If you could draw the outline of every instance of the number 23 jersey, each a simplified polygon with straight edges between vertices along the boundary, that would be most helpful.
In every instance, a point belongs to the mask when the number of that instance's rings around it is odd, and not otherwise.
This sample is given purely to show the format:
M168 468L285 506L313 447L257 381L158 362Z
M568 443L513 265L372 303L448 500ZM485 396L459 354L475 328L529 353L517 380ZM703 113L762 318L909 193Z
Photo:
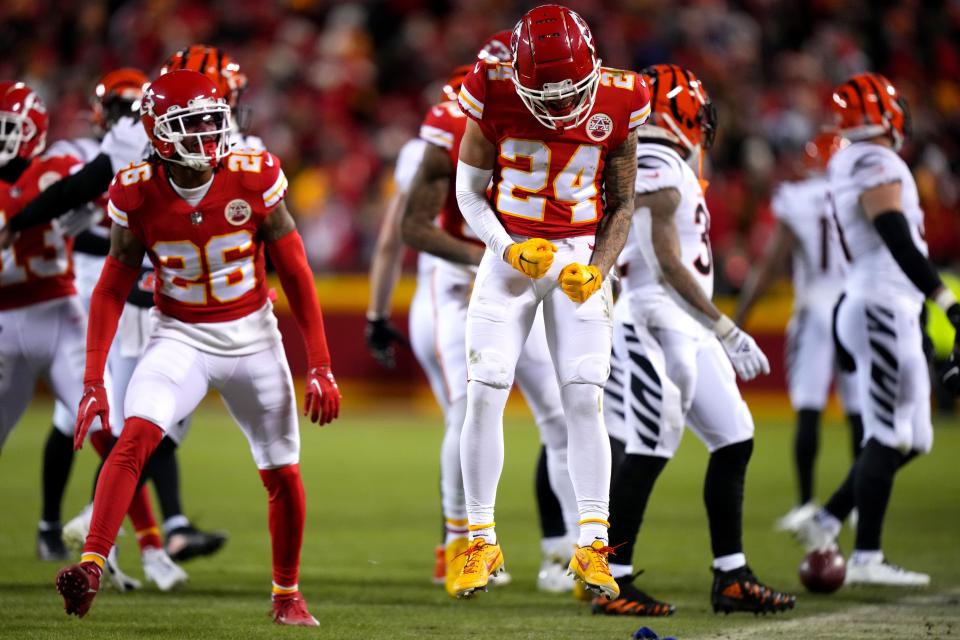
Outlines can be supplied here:
M264 150L229 153L215 171L210 189L198 204L192 205L174 191L163 163L142 162L119 171L109 189L108 213L114 223L129 229L146 248L157 274L155 302L160 312L183 323L224 323L245 317L263 308L268 300L265 274L264 243L258 230L268 215L283 200L288 184L277 157Z
M549 239L593 235L603 212L603 172L607 154L624 142L630 131L644 122L650 112L649 91L639 75L633 72L602 68L595 103L588 117L577 127L559 131L542 126L531 114L515 91L510 64L478 62L464 80L459 96L459 103L465 114L477 121L485 137L496 146L498 155L495 165L491 203L505 229L512 234Z

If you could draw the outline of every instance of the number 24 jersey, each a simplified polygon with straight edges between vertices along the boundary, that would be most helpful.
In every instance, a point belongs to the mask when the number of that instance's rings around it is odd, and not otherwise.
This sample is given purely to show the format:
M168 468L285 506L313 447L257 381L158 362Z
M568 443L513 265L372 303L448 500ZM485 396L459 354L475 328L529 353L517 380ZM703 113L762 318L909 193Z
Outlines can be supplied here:
M459 103L465 114L477 121L485 137L497 147L491 202L506 230L512 234L553 239L594 234L603 212L603 172L607 154L624 142L630 131L644 122L650 113L649 91L639 75L634 72L603 68L594 106L585 121L575 128L559 131L544 127L531 114L515 91L510 64L479 62L465 79L459 95Z
M163 163L145 162L131 165L117 173L109 191L108 212L113 222L129 229L146 248L157 274L155 302L160 312L184 323L220 323L242 318L262 308L267 302L264 247L259 228L268 215L283 200L288 184L277 158L268 151L244 151L227 154L215 172L209 191L197 205L193 206L174 191Z

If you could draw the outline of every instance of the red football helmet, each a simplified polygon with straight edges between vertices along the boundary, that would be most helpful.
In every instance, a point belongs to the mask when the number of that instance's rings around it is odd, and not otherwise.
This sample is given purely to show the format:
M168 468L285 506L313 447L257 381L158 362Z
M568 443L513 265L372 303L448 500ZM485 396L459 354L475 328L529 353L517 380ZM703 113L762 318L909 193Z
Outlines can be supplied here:
M93 120L95 124L104 129L108 129L122 115L137 116L144 87L149 84L149 80L145 74L136 68L122 68L110 72L103 76L97 84L91 102L93 110Z
M586 22L574 11L558 5L543 5L527 12L514 28L511 41L513 80L518 95L538 122L547 128L561 130L576 127L585 121L593 107L600 78L600 60L597 56L592 35Z
M688 156L698 148L706 150L712 147L716 132L716 111L700 80L690 71L673 64L659 64L645 68L641 73L651 92L651 114L647 125L640 130L643 138L662 138L686 150Z
M827 164L834 153L841 149L849 143L834 130L824 130L804 145L804 163L808 171L817 172L825 171Z
M172 71L188 69L202 73L215 84L220 94L232 109L236 108L241 93L247 86L247 77L240 70L239 64L228 54L214 46L203 44L194 44L172 54L163 64L160 71L160 76Z
M44 151L49 123L46 107L38 95L24 83L0 82L0 166L6 165L15 157L29 159Z
M510 45L511 31L505 30L496 33L487 39L477 55L477 59L486 62L507 62L511 60L512 56ZM446 100L457 101L460 88L465 77L473 69L474 63L457 67L453 72L442 89L442 98Z
M140 116L146 132L158 154L166 160L198 170L215 166L228 153L228 137L230 133L230 108L210 79L196 71L182 70L162 75L147 87L141 100Z
M896 90L889 80L880 74L867 72L854 75L834 90L832 98L832 107L841 136L853 141L862 140L883 135L890 135L895 149L900 150L904 140L911 132L910 114L905 100L899 96Z

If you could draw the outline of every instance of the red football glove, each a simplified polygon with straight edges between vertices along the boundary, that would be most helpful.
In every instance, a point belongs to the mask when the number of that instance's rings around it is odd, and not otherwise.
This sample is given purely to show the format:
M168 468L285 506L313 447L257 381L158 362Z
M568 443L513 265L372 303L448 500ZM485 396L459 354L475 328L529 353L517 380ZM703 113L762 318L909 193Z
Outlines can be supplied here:
M323 425L331 422L338 417L341 401L341 395L335 379L329 366L319 366L311 369L308 373L304 407L304 416L309 416L311 421Z
M87 385L84 390L77 413L74 438L74 451L80 450L91 426L96 417L100 417L102 428L107 434L111 433L109 422L109 406L106 390L102 382Z

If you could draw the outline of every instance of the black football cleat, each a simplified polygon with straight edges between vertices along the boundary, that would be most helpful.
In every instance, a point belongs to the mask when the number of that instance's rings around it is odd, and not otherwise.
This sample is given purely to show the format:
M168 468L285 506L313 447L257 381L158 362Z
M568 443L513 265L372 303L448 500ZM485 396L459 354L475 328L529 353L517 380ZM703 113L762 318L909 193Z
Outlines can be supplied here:
M169 557L176 562L182 562L199 557L212 555L221 549L226 542L228 536L223 532L204 532L189 525L185 527L180 527L169 532L166 543L166 551Z
M634 581L643 572L639 571L631 575L615 578L620 590L619 596L612 600L602 596L595 597L592 602L592 613L597 614L624 616L657 617L671 616L675 611L674 605L656 600L635 586Z
M62 530L59 526L48 530L38 530L36 547L38 558L43 561L54 562L61 562L69 559L70 555L62 539Z
M714 577L711 595L712 606L715 613L748 612L756 614L778 613L793 609L796 602L796 596L776 591L760 583L749 567L745 566L732 571L724 572L713 568Z

